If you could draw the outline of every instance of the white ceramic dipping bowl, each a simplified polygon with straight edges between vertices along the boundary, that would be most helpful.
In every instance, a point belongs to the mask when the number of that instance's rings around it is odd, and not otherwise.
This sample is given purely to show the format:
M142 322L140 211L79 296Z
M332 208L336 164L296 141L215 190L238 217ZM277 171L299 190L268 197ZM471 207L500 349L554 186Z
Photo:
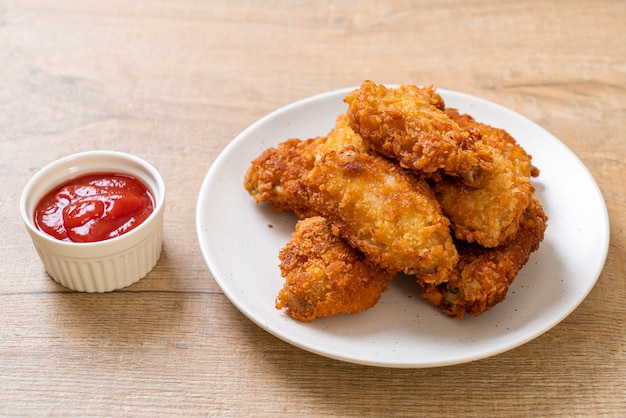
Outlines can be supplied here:
M73 290L84 292L107 292L126 287L138 281L154 268L160 256L162 245L163 219L165 195L165 186L161 176L150 164L132 155L111 151L89 151L68 156L53 162L41 169L25 186L20 201L21 215L38 254L49 276L62 285ZM153 196L155 206L152 214L142 223L130 231L117 237L99 242L83 243L60 241L36 228L34 221L34 213L37 205L45 194L69 180L91 173L107 173L126 174L136 178L142 182Z

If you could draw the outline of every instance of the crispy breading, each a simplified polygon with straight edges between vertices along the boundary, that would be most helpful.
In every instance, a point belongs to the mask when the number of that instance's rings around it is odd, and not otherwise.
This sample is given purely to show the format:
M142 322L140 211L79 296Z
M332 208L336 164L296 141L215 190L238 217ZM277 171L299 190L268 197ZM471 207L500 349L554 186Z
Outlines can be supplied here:
M432 191L425 182L410 175L395 164L380 156L372 155L347 148L340 151L331 151L324 154L302 180L308 191L312 207L329 220L335 234L342 236L350 245L365 253L371 261L386 269L419 275L426 281L436 284L444 280L449 270L456 264L457 254L449 230L449 220L443 215Z
M348 245L343 239L332 234L330 225L324 218L317 216L298 221L291 240L279 253L281 273L285 279L284 287L280 291L276 300L276 309L285 309L287 314L300 321L308 322L321 317L331 317L335 315L361 312L374 306L379 300L383 292L387 290L389 281L393 278L393 273L384 270L367 260L363 254Z
M369 149L360 136L356 134L348 124L347 117L342 113L336 120L336 124L326 137L319 137L306 140L301 140L292 138L282 142L276 147L268 148L252 161L244 177L244 187L254 199L256 203L268 202L275 211L292 211L301 217L312 216L318 214L311 210L308 197L301 183L302 177L311 170L316 160L320 159L323 154L332 150L340 150L348 147L366 153Z
M262 152L250 165L244 176L244 186L257 203L268 202L275 211L292 211L301 217L312 216L317 213L311 212L306 193L302 188L301 181L302 176L312 168L315 161L319 145L326 140L325 136L306 140L289 139L281 143L276 147L269 148Z
M277 308L302 321L365 310L374 305L396 271L414 275L423 289L423 297L451 317L478 316L504 300L510 284L543 239L547 218L534 192L530 177L540 174L525 151L506 131L477 122L470 116L448 108L434 89L405 85L392 90L367 81L360 88L346 97L348 112L337 117L335 125L326 137L305 140L291 139L265 151L253 161L245 176L244 185L257 203L267 202L276 210L292 210L301 217L291 240L280 252L281 272L286 281L276 300ZM451 227L457 240L451 238Z
M480 134L480 142L487 146L496 150L500 155L505 157L513 165L517 175L525 177L537 177L540 171L532 165L532 156L522 147L518 143L506 130L494 127L490 125L476 121L470 114L460 113L458 109L448 107L444 110L447 115L465 129L476 131ZM500 164L500 160L495 160L494 164Z
M252 163L246 174L245 186L257 202L268 201L275 210L293 210L302 217L320 215L327 217L337 233L383 268L423 276L428 282L440 282L456 262L457 254L450 235L448 219L443 215L440 207L428 185L422 180L415 178L385 158L370 154L363 140L348 126L346 116L340 116L327 138L310 139L306 141L290 140L281 143L278 147L267 150Z
M402 167L408 169L421 176L438 176L441 171L449 175L458 176L468 185L475 184L482 176L483 172L490 170L490 156L476 141L481 136L470 130L463 129L443 111L444 105L443 99L435 91L433 87L422 88L412 85L403 85L397 88L389 88L366 80L358 89L348 94L345 99L348 104L347 114L353 129L376 151L399 162Z
M483 175L479 184L472 186L465 185L456 178L444 176L441 180L434 183L433 188L445 214L450 218L456 238L471 242L476 242L486 247L496 247L517 231L522 214L527 206L534 191L530 178L531 174L538 174L538 170L533 168L530 157L505 130L499 129L477 122L469 115L460 114L456 109L446 109L446 113L462 127L480 132L481 136L480 142L489 150L493 160L492 171Z
M544 233L547 225L547 218L540 203L534 195L529 205L523 214L519 229L501 246L494 248L485 248L477 244L457 243L457 247L460 255L459 261L445 283L434 285L418 280L424 288L423 297L451 317L463 319L466 312L473 316L478 316L504 300L510 285L515 278L518 272L528 261L531 253L537 250L544 237Z

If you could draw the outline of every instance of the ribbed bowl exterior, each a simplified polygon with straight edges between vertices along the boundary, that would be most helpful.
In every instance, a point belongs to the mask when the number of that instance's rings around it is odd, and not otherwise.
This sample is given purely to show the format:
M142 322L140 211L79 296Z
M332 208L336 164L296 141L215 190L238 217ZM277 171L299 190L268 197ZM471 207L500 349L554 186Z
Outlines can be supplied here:
M85 260L81 259L63 256L39 246L34 242L36 249L49 276L62 285L73 290L84 292L96 293L108 292L126 287L138 281L149 273L154 267L159 259L162 247L162 228L159 228L137 245L129 249L113 255Z

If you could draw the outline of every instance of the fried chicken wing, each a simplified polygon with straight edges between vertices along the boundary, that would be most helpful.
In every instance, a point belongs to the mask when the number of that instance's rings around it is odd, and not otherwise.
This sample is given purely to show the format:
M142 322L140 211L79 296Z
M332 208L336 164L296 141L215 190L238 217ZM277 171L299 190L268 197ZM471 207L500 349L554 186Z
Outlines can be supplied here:
M539 169L532 165L532 156L528 154L506 130L497 128L487 124L476 121L471 115L459 112L459 110L454 108L445 108L444 110L447 115L465 129L476 131L480 134L480 142L488 147L489 152L497 152L498 155L505 158L512 166L517 175L525 177L537 177L539 174ZM500 164L500 161L495 161L494 164Z
M356 134L348 124L347 117L343 114L336 119L336 124L326 137L319 137L306 140L290 139L282 142L276 147L268 148L252 161L244 177L244 187L254 199L256 203L268 202L275 211L292 211L301 217L314 216L317 212L312 212L308 198L301 182L302 177L312 169L315 161L320 159L322 155L332 150L337 151L348 147L359 152L367 152L369 149L360 136Z
M361 312L374 306L379 300L383 292L387 290L389 281L393 278L393 273L382 269L367 260L363 254L348 245L343 239L332 234L330 225L324 218L317 216L298 221L292 239L279 253L281 273L285 279L284 287L280 291L276 300L276 309L285 309L287 314L300 321L308 322L321 317L331 317L335 315Z
M313 167L319 145L325 141L325 136L306 140L290 139L281 143L276 147L268 148L251 163L244 177L244 186L257 203L268 202L275 211L292 211L301 217L317 215L311 210L306 192L302 189L301 178Z
M302 180L308 190L312 207L329 221L335 234L342 236L350 245L360 250L373 262L386 269L419 275L426 281L438 284L445 279L448 272L456 264L457 254L449 230L449 220L443 215L432 191L425 182L410 175L396 165L382 157L356 151L350 147L339 151L331 151L324 154Z
M419 283L424 287L423 298L439 308L450 317L462 319L466 313L477 317L505 299L509 287L519 271L527 262L531 253L537 250L544 237L544 232L547 225L547 218L537 198L533 197L529 205L523 214L519 229L501 246L494 248L485 248L477 244L460 243L456 244L461 258L446 282L436 285L425 283L420 279Z
M505 130L499 129L475 121L471 116L461 114L455 109L446 109L446 113L462 127L480 132L481 136L480 141L491 154L493 163L491 172L484 174L479 185L467 186L456 178L444 176L441 180L434 183L433 188L445 214L450 218L455 236L459 239L471 242L476 242L486 247L496 247L517 231L522 214L528 205L534 190L529 176L538 174L538 170L532 166L530 157Z
M482 177L482 172L490 170L490 155L477 144L479 137L475 132L462 128L444 112L444 102L432 87L422 88L412 85L404 85L397 88L389 88L366 80L358 89L348 94L345 99L348 104L347 114L353 129L376 151L399 162L401 166L421 175L432 176L442 171L449 175L458 176L468 185L472 185Z

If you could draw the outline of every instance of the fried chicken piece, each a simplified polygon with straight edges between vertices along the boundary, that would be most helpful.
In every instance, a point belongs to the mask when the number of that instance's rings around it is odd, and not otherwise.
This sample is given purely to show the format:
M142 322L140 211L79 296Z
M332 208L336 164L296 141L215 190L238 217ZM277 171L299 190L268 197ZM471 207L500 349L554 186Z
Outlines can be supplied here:
M402 167L410 170L419 175L438 176L442 170L446 174L460 177L466 184L471 185L479 181L483 173L490 170L490 154L477 143L480 136L476 132L462 128L443 111L444 105L443 99L435 91L433 87L422 88L412 85L403 85L397 88L389 88L366 80L359 88L346 96L345 101L348 105L347 113L352 127L373 149L389 158L397 160Z
M356 134L348 124L347 117L343 114L336 119L336 124L326 137L319 137L306 140L289 139L281 143L276 147L269 148L264 151L252 162L244 176L244 187L254 199L256 203L268 202L275 211L292 211L301 217L314 216L317 212L311 212L309 201L301 183L302 177L311 170L316 160L320 159L323 154L332 150L339 150L349 147L360 152L367 152L369 149L360 136Z
M477 122L469 115L461 114L455 109L446 109L446 113L463 128L479 131L481 135L480 142L488 149L492 156L492 171L483 176L479 185L472 187L463 184L456 178L444 176L441 180L434 183L433 188L446 216L450 218L456 238L470 242L476 242L486 247L494 247L503 243L506 239L517 231L522 214L529 203L534 190L529 176L538 174L538 170L531 165L531 158L507 131Z
M420 279L419 283L424 287L423 298L439 308L450 317L463 319L466 312L477 317L505 299L509 287L519 271L527 262L531 253L537 250L543 240L547 222L547 218L537 198L533 196L529 205L523 214L520 224L520 228L501 246L488 249L477 244L459 243L457 247L460 255L459 262L446 282L436 285L425 283Z
M373 307L388 288L388 283L393 277L393 273L382 269L367 260L363 254L348 245L343 239L332 234L330 224L322 217L317 216L298 221L292 239L279 253L281 272L286 281L276 300L276 309L285 309L288 315L305 323L321 317L331 317L337 314L357 313Z
M301 217L312 216L318 214L311 211L306 192L302 187L301 178L312 168L315 161L319 145L325 141L325 136L306 140L289 139L281 143L276 147L268 148L263 152L252 162L244 176L244 186L257 203L268 202L275 211L292 211Z
M528 154L506 130L496 128L484 123L478 122L469 114L460 113L458 109L452 108L446 108L444 111L448 116L459 124L462 128L479 132L480 136L480 142L493 149L501 156L506 158L513 166L517 175L525 177L537 177L539 174L539 169L532 165L532 156ZM495 161L494 164L499 165L500 161Z
M418 179L383 157L360 152L349 147L339 151L329 151L320 158L302 180L308 191L312 208L328 219L335 235L340 235L352 246L360 250L373 262L385 269L419 275L426 282L439 283L446 279L448 273L456 264L458 256L449 231L449 221L442 213L440 206L431 190L424 180Z
M336 125L326 138L311 139L306 141L288 140L273 148L267 150L253 162L246 173L244 185L257 202L268 201L275 210L292 210L302 217L317 215L326 216L334 227L334 231L386 269L424 275L429 282L439 282L456 262L457 255L449 230L449 220L442 214L440 206L426 183L411 176L394 164L380 156L370 155L364 141L349 127L345 115L337 118Z

